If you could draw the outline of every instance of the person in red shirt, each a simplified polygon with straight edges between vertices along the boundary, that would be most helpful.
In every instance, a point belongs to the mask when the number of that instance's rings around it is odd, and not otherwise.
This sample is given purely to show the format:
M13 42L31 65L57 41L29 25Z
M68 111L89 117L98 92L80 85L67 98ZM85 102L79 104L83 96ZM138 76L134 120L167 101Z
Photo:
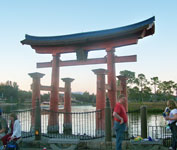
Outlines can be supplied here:
M126 127L127 121L128 120L127 117L126 111L123 105L123 104L126 99L127 98L123 95L120 95L119 98L119 102L117 102L115 107L114 110L113 114L114 118L114 127L116 134L116 150L120 150L122 149L122 145L123 135Z

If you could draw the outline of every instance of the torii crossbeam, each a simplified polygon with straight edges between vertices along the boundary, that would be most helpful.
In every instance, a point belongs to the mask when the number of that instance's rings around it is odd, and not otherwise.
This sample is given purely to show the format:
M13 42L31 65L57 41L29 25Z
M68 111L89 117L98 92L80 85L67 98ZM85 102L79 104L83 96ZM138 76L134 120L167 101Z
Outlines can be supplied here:
M101 64L106 64L107 62L106 56L105 58L89 59L88 59L84 61L71 60L67 61L62 61L60 60L58 65L61 67L70 66L86 65ZM114 58L114 62L116 63L131 62L136 62L137 58L137 56L136 55L133 55L129 56L121 56L119 57L115 56ZM37 63L37 68L43 68L52 67L52 61L50 62Z

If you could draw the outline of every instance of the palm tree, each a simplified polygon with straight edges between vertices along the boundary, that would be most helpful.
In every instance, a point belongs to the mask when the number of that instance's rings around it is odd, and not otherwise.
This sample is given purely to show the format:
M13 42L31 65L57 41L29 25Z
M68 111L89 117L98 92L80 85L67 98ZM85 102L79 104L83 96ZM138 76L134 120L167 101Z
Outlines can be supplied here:
M172 88L173 88L174 83L171 79L170 81L164 81L159 84L158 87L162 94L163 92L165 99L165 100L171 97L172 97L173 92Z
M152 91L151 93L151 88L146 86L143 88L143 95L142 95L144 100L148 101L151 100L151 95Z
M138 74L138 78L135 79L135 84L138 84L136 85L140 87L141 97L141 101L143 101L142 92L143 94L143 88L147 86L148 82L144 74Z
M12 84L13 88L16 88L14 89L18 90L18 86L19 87L17 83L15 82L13 82L13 86Z
M140 89L140 91L142 91L144 87L148 84L148 82L144 74L138 74L138 76L137 81L138 79L137 83L139 83Z
M156 96L157 91L157 87L160 82L158 78L159 77L155 77L151 78L151 85L155 86L154 87L154 89L155 101L157 98L156 99L157 94Z
M127 84L133 84L135 79L135 72L134 72L127 70L122 70L124 71L120 71L120 75L125 76L127 79Z
M159 84L159 80L158 77L155 77L151 78L151 85L155 86L154 87L154 92L156 95L157 89L157 85Z
M166 86L167 84L167 93L170 95L174 94L173 93L173 89L174 81L170 80L171 81L167 81Z

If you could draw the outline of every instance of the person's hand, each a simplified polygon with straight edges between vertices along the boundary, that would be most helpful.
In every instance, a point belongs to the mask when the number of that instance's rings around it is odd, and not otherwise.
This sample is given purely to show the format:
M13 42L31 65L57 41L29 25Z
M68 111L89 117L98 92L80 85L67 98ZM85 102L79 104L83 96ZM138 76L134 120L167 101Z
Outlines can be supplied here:
M166 115L165 120L170 120L170 118L171 117L167 116Z
M12 137L11 136L10 141L13 141L14 139L14 137Z
M120 119L120 124L123 124L124 122L123 118Z

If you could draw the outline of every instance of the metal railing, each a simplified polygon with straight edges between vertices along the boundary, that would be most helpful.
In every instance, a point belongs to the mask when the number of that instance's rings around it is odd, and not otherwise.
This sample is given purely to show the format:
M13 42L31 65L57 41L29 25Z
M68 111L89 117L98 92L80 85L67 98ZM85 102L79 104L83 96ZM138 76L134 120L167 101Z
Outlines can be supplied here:
M49 117L50 111L48 110L43 109L41 112L41 135L46 137L53 138L71 138L75 139L77 138L82 140L86 140L100 138L105 136L105 123L102 121L106 118L102 118L104 111L104 109L102 110L86 112L71 112L73 113L57 112L54 114L58 116L58 128L59 126L57 133L52 133L48 132ZM171 131L164 126L160 126L157 122L157 116L154 115L154 119L152 124L148 123L148 136L149 136L153 139L162 139L163 141L163 145L166 146L170 146L171 144ZM34 128L32 125L32 121L31 117L35 110L29 109L28 110L16 111L15 112L17 115L19 120L20 120L22 128L22 137L24 138L32 136L34 136ZM130 111L127 113L128 117L128 138L125 139L132 139L138 136L141 136L141 125L140 110L135 110L137 111ZM64 119L67 114L71 117L71 132L67 133L65 133L65 124ZM3 113L3 117L9 121L8 117L9 113Z
M22 131L22 137L25 138L30 136L34 136L34 132L33 131L35 130L32 130L31 123L31 117L32 111L35 111L31 109L26 109L28 110L22 110L14 111L15 114L16 112L19 122L20 120ZM9 117L9 115L11 113L7 113L5 111L2 115L7 121L9 127L10 122Z
M101 117L104 110L93 111L89 112L74 112L70 113L60 112L52 112L53 114L58 116L58 129L57 133L52 133L48 132L48 127L50 110L42 110L41 119L41 131L42 135L47 137L54 138L73 138L86 139L90 139L99 138L104 136L104 124L102 124L102 118L100 118ZM71 132L69 133L65 133L65 126L64 119L67 115L71 117L71 127L70 125ZM99 117L99 121L95 121L98 120L95 118Z
M45 109L41 111L41 132L42 136L53 138L77 138L86 140L90 139L101 138L99 137L104 137L105 133L104 132L104 124L101 122L103 121L102 117L102 113L104 113L104 110L93 111L89 112L74 112L70 113L58 112L54 113L58 116L58 121L59 129L57 133L49 133L48 131L49 115L50 111ZM14 112L16 113L21 124L22 130L22 137L24 138L32 136L34 136L34 126L32 126L31 114L35 112L35 110L29 109L28 110L16 111ZM71 125L72 123L72 131L70 134L66 133L64 133L64 119L65 115L70 115L72 120ZM8 122L8 126L10 122L8 118L9 114L4 112L3 116ZM100 118L98 119L95 118Z
M128 136L131 140L133 138L141 135L141 125L140 114L140 110L138 109L139 110L131 111L130 111L127 113L128 117Z
M151 136L150 137L155 140L162 140L164 146L168 147L171 146L172 139L171 136L171 130L164 125L165 126L163 126L158 123L158 119L162 120L164 118L160 118L156 115L153 115L153 119L151 120L151 124L149 121L147 124L148 129L147 133L147 137ZM132 111L128 112L128 133L129 139L134 138L138 136L141 136L141 125L140 110L135 110L137 111Z
M158 140L162 140L163 144L163 145L168 147L171 146L172 141L171 134L172 136L171 131L170 129L165 127L166 126L148 126L148 136L149 136L153 139Z

